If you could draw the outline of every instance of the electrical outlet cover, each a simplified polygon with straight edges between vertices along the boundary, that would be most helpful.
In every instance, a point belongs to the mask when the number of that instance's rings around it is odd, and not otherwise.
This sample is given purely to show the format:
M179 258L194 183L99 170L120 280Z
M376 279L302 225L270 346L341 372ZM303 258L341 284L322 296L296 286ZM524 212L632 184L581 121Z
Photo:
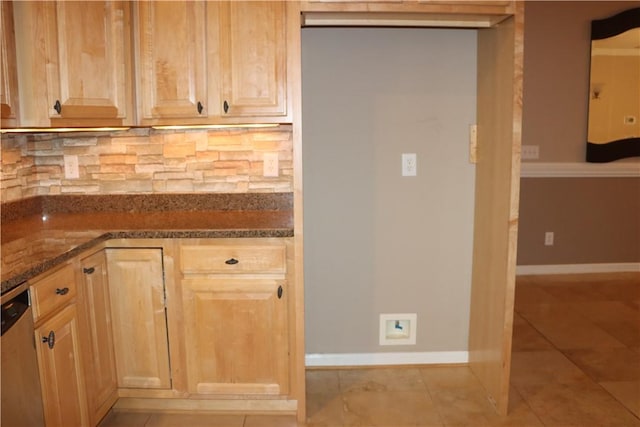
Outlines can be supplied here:
M263 158L263 177L279 177L279 162L278 153L271 152L269 153L264 153Z
M414 153L402 153L402 176L417 176L417 155Z
M75 179L79 178L79 164L77 155L64 155L63 158L65 179Z

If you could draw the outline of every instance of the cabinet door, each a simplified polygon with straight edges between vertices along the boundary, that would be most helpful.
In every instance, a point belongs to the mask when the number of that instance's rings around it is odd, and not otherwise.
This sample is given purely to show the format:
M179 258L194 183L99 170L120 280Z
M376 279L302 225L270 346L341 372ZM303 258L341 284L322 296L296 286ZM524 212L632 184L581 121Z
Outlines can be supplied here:
M188 392L202 394L282 395L288 393L288 348L286 286L284 280L240 279L211 279L203 277L194 277L183 280L183 295L188 385Z
M207 117L206 11L206 2L196 1L166 1L144 2L134 2L134 15L136 23L137 43L136 47L138 103L139 121L143 124L184 124L183 119L201 119Z
M77 316L75 303L67 306L58 313L35 330L36 345L43 397L46 427L60 426L64 427L85 426L89 425L88 412L86 406L85 386L80 353Z
M2 60L0 64L0 106L1 128L18 126L18 90L17 73L16 50L13 11L13 3L10 1L1 1L0 8L2 26L0 44L0 52Z
M108 1L58 1L45 7L48 26L45 36L46 48L50 62L46 64L47 74L49 114L53 124L83 125L82 119L90 119L90 125L120 125L132 122L131 108L132 98L130 47L130 14L128 2ZM58 119L66 120L61 123Z
M223 116L234 117L269 116L287 116L287 35L286 2L280 1L250 2L242 1L217 2L219 9L219 20L220 58L222 73L222 90Z
M81 268L82 280L80 286L80 291L83 309L82 342L86 347L84 360L86 379L88 408L92 425L97 425L100 420L108 411L117 399L117 379L112 328L106 259L104 251L100 251L81 260Z
M114 340L114 345L119 388L144 388L167 389L171 387L170 375L162 259L162 251L157 249L122 248L124 249L106 249Z

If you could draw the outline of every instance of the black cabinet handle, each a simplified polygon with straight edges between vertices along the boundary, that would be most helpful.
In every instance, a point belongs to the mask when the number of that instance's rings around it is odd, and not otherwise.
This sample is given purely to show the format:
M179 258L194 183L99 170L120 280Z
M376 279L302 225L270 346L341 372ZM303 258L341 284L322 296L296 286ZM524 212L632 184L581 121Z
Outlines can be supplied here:
M59 100L56 100L56 101L53 107L58 114L61 114L61 104Z
M232 258L227 260L224 262L228 265L234 265L239 263L238 259Z
M56 294L59 295L65 295L69 292L69 288L67 287L63 287L65 288L57 288L56 290Z
M227 101L225 100L223 104L223 108L225 113L228 113L229 107L229 105Z
M197 110L199 114L202 114L203 108L204 108L201 102L199 100L197 103Z
M42 343L47 343L49 348L52 349L54 348L55 342L55 332L51 330L47 337L42 337L41 339Z
M277 293L278 299L281 299L283 294L283 289L281 285L278 288Z
M85 274L93 274L95 272L95 268L93 267L89 267L91 268L84 268L83 271Z

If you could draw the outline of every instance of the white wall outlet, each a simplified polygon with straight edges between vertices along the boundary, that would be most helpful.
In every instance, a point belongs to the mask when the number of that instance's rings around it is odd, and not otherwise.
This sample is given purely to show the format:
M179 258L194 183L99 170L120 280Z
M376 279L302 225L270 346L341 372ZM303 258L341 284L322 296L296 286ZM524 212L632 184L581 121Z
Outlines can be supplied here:
M521 154L521 158L524 159L539 159L539 146L537 145L522 145Z
M267 152L269 153L264 153L263 158L263 177L279 177L279 160L277 152Z
M417 313L411 313L399 314L396 313L392 314L380 314L380 326L379 345L416 345Z
M545 237L544 242L545 246L553 246L554 244L554 232L545 232Z
M417 176L417 157L415 153L402 153L402 176Z
M64 173L66 179L75 179L79 178L79 164L77 155L63 155L64 167Z

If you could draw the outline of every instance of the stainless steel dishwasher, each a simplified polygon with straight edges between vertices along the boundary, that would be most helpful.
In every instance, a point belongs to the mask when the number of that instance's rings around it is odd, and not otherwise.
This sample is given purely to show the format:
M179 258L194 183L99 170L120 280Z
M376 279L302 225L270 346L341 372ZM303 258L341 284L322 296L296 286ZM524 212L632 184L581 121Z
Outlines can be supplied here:
M5 427L39 427L44 426L43 410L40 384L36 354L32 312L29 299L29 290L25 290L1 305L1 339L0 343L1 363L1 387L0 426Z

